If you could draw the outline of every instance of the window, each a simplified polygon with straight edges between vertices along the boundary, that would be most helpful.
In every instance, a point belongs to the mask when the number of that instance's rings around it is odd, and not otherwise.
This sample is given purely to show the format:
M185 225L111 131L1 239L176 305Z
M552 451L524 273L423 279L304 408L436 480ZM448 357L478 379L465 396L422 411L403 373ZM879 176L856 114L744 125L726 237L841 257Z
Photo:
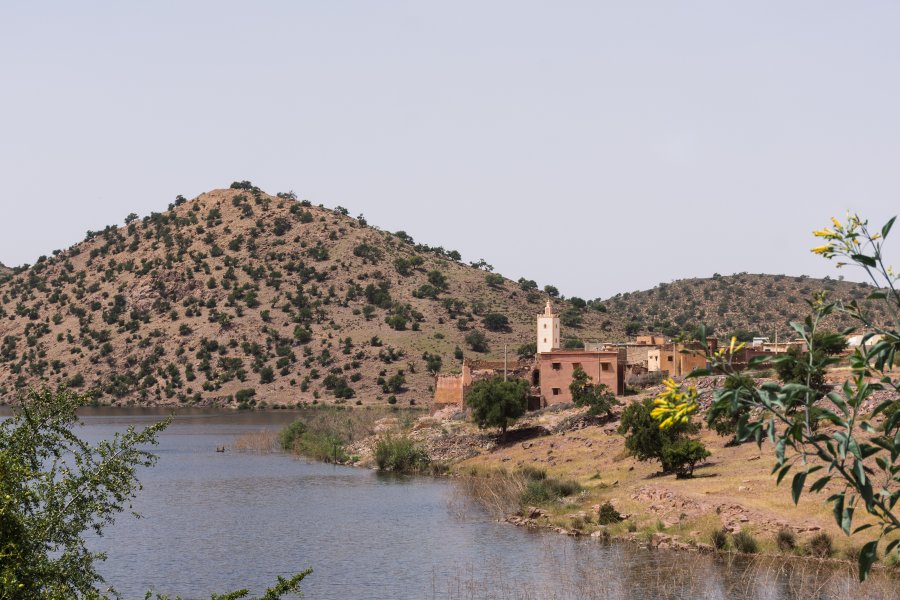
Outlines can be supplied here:
M673 358L672 356L668 356L667 359L668 362L673 362Z
M581 363L573 363L573 370L576 370L582 368L582 367Z
M604 371L611 371L611 364L607 362L602 362L601 365L601 370Z
M553 362L555 363L552 363L552 369L555 370L561 370L561 363L557 362Z
M547 343L547 338L544 338L543 341L545 343Z
M556 396L560 395L561 392L560 388L552 388L552 393L555 397Z
M545 322L543 325L544 329L548 328L547 327L547 325Z

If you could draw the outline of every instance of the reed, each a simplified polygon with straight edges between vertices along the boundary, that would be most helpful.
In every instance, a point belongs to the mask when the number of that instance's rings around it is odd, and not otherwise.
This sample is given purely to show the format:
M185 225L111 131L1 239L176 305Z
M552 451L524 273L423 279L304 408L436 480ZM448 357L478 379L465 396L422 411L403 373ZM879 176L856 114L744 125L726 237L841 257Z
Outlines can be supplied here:
M233 450L238 452L268 454L276 451L278 446L278 433L273 431L262 430L260 431L244 433L236 437L232 445Z

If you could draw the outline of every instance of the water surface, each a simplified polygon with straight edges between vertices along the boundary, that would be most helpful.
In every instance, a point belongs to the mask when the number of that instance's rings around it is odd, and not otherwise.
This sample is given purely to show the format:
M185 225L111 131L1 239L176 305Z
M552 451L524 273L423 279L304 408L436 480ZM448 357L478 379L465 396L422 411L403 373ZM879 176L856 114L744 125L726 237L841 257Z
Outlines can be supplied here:
M160 438L158 466L139 471L144 487L133 506L144 517L138 520L123 514L92 546L107 551L110 557L101 567L102 575L126 598L142 598L148 588L193 599L246 586L259 593L277 577L312 567L315 571L302 585L306 599L398 598L611 598L634 599L673 598L793 598L886 597L883 586L864 594L846 577L791 573L791 567L749 565L696 554L650 551L628 544L610 545L496 523L487 515L461 501L451 481L424 478L385 477L368 470L313 463L287 455L216 452L216 446L230 446L236 435L267 429L279 429L296 416L288 411L236 412L194 410L182 412ZM131 409L95 409L83 411L82 437L96 441L132 425L148 425L166 414L160 411Z

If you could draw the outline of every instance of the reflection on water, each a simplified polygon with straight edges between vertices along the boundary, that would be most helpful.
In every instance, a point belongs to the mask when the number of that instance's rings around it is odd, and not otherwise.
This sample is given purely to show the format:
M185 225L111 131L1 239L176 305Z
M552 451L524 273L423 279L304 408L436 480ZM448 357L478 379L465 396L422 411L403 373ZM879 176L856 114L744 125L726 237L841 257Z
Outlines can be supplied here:
M247 586L258 592L282 576L313 566L315 572L304 583L305 597L337 599L364 598L614 598L621 599L682 598L789 598L896 597L897 590L871 586L862 594L850 578L827 571L792 576L781 563L727 563L709 556L647 551L631 545L607 545L493 523L487 516L469 508L462 519L451 482L426 478L383 477L371 471L318 464L283 455L216 453L216 445L229 445L237 434L280 428L295 417L288 411L241 413L197 410L181 412L160 438L158 466L139 472L144 488L133 506L144 518L122 517L91 545L110 554L100 571L125 598L141 598L148 589L195 598ZM82 437L96 441L132 425L146 425L166 414L160 410L96 409L83 411Z

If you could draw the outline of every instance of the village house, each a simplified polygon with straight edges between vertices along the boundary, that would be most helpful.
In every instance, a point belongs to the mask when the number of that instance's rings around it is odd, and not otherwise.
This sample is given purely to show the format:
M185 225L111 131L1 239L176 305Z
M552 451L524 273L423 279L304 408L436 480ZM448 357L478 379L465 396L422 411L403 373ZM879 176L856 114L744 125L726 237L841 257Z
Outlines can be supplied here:
M702 369L707 367L707 354L700 342L680 343L673 343L650 349L648 355L648 372L666 372L669 377L683 377L696 369ZM710 352L714 352L717 346L715 338L709 338L707 342Z
M548 301L542 314L537 315L537 363L532 378L532 384L540 389L540 407L573 402L569 388L575 369L582 368L594 383L606 385L612 392L618 395L624 394L624 383L625 351L617 349L596 350L592 349L559 349L560 338L559 315L553 312L550 302Z

